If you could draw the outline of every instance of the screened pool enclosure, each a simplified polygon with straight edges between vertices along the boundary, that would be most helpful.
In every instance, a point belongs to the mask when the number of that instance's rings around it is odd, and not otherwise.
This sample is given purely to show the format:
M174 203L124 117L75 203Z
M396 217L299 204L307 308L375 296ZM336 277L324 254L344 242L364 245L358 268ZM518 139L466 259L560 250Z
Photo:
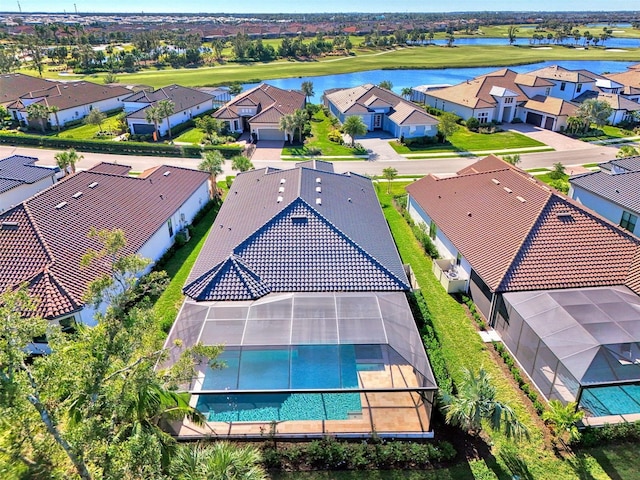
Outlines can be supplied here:
M219 359L226 365L223 369L202 368L190 387L193 403L208 419L209 425L218 435L241 436L258 436L276 422L278 434L298 436L364 434L375 431L380 434L428 436L431 409L437 387L404 292L353 292L349 293L299 293L271 294L254 301L196 302L186 301L168 339L168 345L179 338L185 347L200 342L209 345L222 344L226 347ZM181 434L187 437L192 426L185 425ZM180 353L176 349L173 359Z
M495 326L504 342L543 394L549 399L559 399L565 403L575 401L592 417L607 417L607 422L640 419L640 297L624 286L508 293L503 296L504 304Z

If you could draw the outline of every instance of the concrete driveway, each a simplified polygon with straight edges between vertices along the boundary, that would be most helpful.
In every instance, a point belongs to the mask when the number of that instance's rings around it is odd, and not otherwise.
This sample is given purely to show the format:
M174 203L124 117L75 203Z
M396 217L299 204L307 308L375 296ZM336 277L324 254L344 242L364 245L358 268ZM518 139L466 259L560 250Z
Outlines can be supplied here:
M261 140L256 143L256 148L251 158L252 161L280 161L282 150L284 145L284 141Z
M595 147L595 145L575 139L570 138L562 134L528 124L521 123L519 124L512 124L505 126L510 131L516 132L543 143L553 148L558 152L577 150L583 150Z
M394 140L394 137L385 132L377 132L373 133L370 133L363 137L356 137L356 143L360 143L369 153L369 161L403 161L407 159L400 155L389 145L389 141ZM345 140L350 142L350 137Z

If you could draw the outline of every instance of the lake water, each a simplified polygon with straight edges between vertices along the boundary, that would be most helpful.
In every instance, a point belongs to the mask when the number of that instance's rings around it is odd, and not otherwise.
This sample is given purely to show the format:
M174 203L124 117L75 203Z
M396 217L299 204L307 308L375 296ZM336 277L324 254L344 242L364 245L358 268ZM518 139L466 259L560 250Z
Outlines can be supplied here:
M501 38L497 37L488 37L486 38L456 38L454 44L459 46L464 45L507 45L509 40L505 37ZM609 38L603 45L608 48L640 48L640 38ZM530 45L530 38L516 37L515 45ZM446 40L434 40L435 45L446 45ZM596 29L590 32L594 35L601 33L601 30ZM582 46L584 40L580 39L577 46ZM573 45L573 41L569 40L565 43L568 45ZM603 46L600 41L597 46ZM544 42L539 46L545 46Z
M484 74L500 69L505 67L476 67L472 68L418 69L414 70L373 70L343 74L322 76L279 79L274 79L266 81L270 84L283 89L300 89L302 82L306 80L313 82L315 96L311 99L311 103L320 103L322 94L326 90L334 88L349 88L368 83L377 84L384 80L392 81L394 92L400 93L403 88L427 84L450 84L454 85ZM569 69L584 69L600 74L608 72L613 73L626 71L628 66L638 63L636 62L608 61L548 61L531 64L507 67L513 70L522 73L548 66L557 64ZM244 91L259 84L243 84Z

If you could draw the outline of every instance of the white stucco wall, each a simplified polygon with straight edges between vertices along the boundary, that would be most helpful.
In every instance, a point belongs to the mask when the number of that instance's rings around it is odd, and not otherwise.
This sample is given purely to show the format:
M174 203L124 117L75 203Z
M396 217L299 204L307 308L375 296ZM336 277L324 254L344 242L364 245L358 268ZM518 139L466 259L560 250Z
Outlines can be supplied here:
M9 190L1 194L0 195L0 213L1 213L18 204L55 183L55 173L53 169L51 171L51 176L44 178L37 182L30 184L24 184Z
M614 224L619 225L624 211L627 211L639 218L634 230L632 233L637 236L640 236L640 212L635 212L630 210L626 210L612 201L605 199L593 193L571 184L568 195L575 200L594 211L600 215L606 218Z
M210 99L188 109L177 111L169 117L169 123L172 128L183 123L200 114L213 108L213 101ZM145 118L126 118L130 130L133 131L133 125L141 124L146 125L153 125L152 123L148 123ZM166 136L168 133L167 119L163 118L157 126L161 136ZM140 107L144 107L144 104L137 103L138 108L131 111L136 111L140 109ZM131 103L124 107L126 112L127 108L131 108Z

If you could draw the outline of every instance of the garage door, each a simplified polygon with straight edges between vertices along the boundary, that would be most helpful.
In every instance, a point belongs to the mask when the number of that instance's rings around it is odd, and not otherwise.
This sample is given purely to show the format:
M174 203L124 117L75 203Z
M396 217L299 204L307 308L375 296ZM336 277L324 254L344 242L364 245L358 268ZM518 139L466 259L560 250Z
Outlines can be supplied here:
M155 129L154 125L142 124L134 124L132 125L133 129L133 133L135 134L142 135L153 134L155 130Z
M549 130L553 130L554 120L554 118L552 117L547 117L546 119L544 128Z
M526 118L526 122L527 124L531 124L537 126L541 126L543 117L541 114L534 113L532 112L528 112Z
M278 129L259 129L258 140L284 140L284 132Z

